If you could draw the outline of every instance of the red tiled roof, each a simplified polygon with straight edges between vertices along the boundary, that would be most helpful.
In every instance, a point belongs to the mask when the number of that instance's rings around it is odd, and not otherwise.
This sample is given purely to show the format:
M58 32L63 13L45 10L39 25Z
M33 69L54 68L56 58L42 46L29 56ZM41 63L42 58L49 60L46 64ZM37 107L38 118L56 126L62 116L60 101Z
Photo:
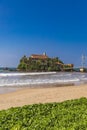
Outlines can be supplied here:
M45 55L32 54L30 57L33 59L47 59L49 57Z

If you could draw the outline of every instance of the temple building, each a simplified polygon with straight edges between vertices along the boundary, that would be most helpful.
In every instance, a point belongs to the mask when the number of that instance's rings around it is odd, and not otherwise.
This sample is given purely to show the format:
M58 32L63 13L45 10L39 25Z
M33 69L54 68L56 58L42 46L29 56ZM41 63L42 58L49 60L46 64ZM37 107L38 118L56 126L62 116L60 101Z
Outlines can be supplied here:
M44 59L50 58L45 54L47 53L43 53L42 55L37 54L33 54L29 57L35 60L41 59L45 60Z

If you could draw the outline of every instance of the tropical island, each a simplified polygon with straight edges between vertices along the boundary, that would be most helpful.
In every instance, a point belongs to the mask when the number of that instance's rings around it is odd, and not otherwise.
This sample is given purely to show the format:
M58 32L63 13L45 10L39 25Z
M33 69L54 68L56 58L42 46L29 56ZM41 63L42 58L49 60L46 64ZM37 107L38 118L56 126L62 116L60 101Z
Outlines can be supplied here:
M46 55L46 53L41 54L43 55L37 54L33 54L29 57L27 57L24 55L20 60L20 62L18 66L18 70L21 71L30 71L31 73L31 71L35 72L42 71L72 71L74 66L73 64L64 64L64 62L57 57L51 58Z

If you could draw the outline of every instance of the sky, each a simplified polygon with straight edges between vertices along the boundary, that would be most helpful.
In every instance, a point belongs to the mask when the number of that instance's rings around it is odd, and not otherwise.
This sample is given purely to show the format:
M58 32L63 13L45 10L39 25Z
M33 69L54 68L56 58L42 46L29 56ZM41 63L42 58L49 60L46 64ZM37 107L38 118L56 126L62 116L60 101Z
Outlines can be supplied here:
M81 58L82 54L86 55L87 57L87 0L0 0L0 66L7 67L17 67L22 56L25 55L28 57L32 54L41 54L45 51L49 57L58 57L62 60L63 60L65 64L70 63L72 63L77 67L81 66ZM87 58L86 61L87 63Z

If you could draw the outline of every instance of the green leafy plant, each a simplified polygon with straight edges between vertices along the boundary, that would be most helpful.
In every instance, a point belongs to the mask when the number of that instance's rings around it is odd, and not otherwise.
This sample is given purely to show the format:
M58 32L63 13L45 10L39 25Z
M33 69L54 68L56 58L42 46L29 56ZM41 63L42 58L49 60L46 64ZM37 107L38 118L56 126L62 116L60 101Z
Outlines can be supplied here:
M4 110L0 111L0 130L87 130L87 100L86 98L82 98L80 99L67 101L60 103L53 103L41 104L37 104L20 107L15 108L11 108L7 110Z

